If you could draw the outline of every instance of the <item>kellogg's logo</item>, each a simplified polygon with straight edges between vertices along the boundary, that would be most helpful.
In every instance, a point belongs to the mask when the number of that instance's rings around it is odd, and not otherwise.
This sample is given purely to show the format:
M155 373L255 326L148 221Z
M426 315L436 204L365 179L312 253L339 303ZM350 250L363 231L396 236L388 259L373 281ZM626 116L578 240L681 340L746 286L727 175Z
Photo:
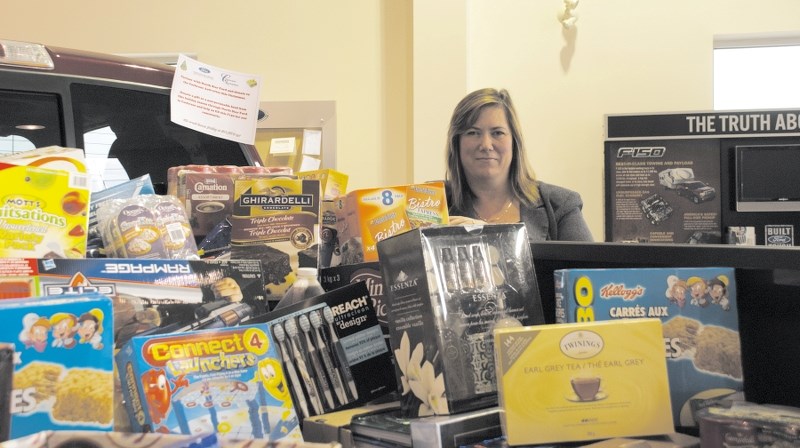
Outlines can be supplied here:
M604 299L609 299L617 297L627 301L632 301L644 295L646 289L640 285L630 288L627 287L623 284L615 284L611 283L600 288L600 297Z

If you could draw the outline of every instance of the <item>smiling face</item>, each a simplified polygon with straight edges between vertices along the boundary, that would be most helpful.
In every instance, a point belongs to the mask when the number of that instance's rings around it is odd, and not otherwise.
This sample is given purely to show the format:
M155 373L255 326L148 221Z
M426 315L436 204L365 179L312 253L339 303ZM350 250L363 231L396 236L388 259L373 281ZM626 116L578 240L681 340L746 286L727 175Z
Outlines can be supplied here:
M498 182L507 180L513 156L513 140L507 118L502 108L498 106L491 106L483 109L475 123L459 136L459 153L464 172L469 182Z

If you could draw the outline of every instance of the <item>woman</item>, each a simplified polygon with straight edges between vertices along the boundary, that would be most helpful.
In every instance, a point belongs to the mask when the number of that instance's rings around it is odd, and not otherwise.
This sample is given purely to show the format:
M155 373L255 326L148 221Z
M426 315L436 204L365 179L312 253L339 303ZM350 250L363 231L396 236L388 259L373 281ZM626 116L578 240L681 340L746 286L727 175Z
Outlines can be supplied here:
M470 93L459 102L453 113L448 133L447 162L446 176L450 221L452 225L524 222L531 241L552 240L594 241L582 214L582 201L578 193L564 188L538 181L529 165L515 109L507 91L488 88Z

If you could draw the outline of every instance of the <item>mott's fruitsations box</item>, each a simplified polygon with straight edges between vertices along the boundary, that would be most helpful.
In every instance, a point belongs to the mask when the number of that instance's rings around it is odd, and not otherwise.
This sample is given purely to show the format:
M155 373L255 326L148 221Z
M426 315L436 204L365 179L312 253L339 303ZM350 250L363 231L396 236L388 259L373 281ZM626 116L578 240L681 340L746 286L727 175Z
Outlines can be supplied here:
M302 441L298 417L295 412L274 340L264 324L162 335L135 337L115 356L133 432L154 432L184 434L198 434L214 432L224 439L258 439Z
M89 192L86 174L77 172L10 164L0 161L0 257L80 258L85 257L87 238Z
M294 281L298 267L317 267L319 248L320 204L320 181L284 178L245 177L236 178L233 213L230 218L231 228L231 259L256 259L261 261L265 274L266 295L268 300L279 301Z
M244 322L255 316L265 313L267 309L261 265L258 260L141 260L102 258L94 259L30 259L10 258L0 260L0 298L17 298L58 295L80 295L93 292L101 293L112 299L115 326L108 325L106 330L118 348L134 335L142 333L162 333L232 325Z
M387 238L413 229L436 225L444 225L449 223L444 183L436 182L356 190L334 200L334 206L337 222L340 256L338 264L343 265L374 261L378 261L377 242Z
M402 386L401 406L406 417L449 414L492 406L498 401L494 364L492 330L499 326L544 324L544 319L527 234L524 223L469 226L437 226L412 230L377 242L382 275L388 307L388 322L391 346L395 356L396 374ZM408 386L417 380L426 386L418 388Z
M659 318L663 324L663 346L660 350L666 355L675 424L680 427L696 427L695 412L703 400L743 390L743 379L734 269L714 268L575 269L557 270L555 274L556 322L584 322L645 317Z
M664 343L659 319L646 318L621 321L542 325L495 330L495 362L498 380L498 392L503 430L510 445L581 441L608 438L667 434L674 431L665 361L662 351Z
M113 333L113 318L110 299L100 294L82 294L80 295L43 297L33 300L21 299L0 301L0 313L3 317L0 333L0 341L14 344L15 350L15 362L11 395L11 438L16 438L44 430L93 430L110 431L113 427Z

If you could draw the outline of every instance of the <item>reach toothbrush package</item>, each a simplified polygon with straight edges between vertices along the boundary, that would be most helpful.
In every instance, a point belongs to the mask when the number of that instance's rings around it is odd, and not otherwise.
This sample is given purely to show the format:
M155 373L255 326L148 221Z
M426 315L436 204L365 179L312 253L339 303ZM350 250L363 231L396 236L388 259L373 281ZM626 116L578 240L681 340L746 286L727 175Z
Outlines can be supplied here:
M392 359L366 285L362 282L357 282L330 291L310 299L270 312L262 317L255 317L254 321L266 323L276 343L298 414L303 418L364 404L396 390L397 386Z
M262 439L298 442L303 440L298 418L288 391L275 340L264 325L243 325L243 326L161 335L133 337L116 356L116 362L123 386L126 407L133 432L151 432L181 434L187 435L214 432L222 439Z

